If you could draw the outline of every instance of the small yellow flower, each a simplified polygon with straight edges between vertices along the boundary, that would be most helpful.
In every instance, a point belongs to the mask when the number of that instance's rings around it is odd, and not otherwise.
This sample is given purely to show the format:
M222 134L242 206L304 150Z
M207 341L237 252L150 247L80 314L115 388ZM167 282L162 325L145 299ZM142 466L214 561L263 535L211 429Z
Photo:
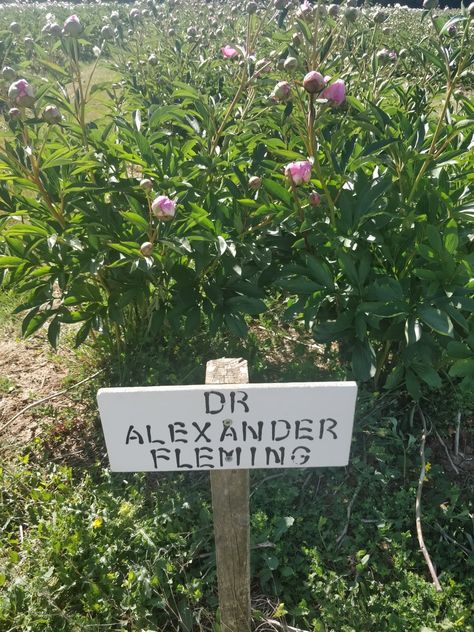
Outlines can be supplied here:
M98 529L102 527L103 525L103 518L99 517L97 517L93 520L92 524L92 528L94 529Z
M425 469L425 473L424 482L428 482L429 480L427 475L432 467L430 462L426 462Z

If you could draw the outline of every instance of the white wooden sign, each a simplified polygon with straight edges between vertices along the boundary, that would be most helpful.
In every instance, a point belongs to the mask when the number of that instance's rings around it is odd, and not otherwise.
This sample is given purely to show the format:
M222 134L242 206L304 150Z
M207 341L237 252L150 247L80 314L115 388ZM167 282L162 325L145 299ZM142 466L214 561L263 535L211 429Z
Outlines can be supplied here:
M210 385L160 387L114 388L98 390L99 410L112 471L119 472L319 467L348 465L357 390L356 382L325 382L313 383Z

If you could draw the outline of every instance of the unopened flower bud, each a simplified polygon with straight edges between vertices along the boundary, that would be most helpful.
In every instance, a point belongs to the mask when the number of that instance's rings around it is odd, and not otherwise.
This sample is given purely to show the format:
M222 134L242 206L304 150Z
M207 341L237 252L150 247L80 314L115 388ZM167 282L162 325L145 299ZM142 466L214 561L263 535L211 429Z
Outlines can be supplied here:
M139 20L141 16L140 12L137 8L133 8L129 13L129 16L130 20L135 21Z
M154 246L152 242L143 242L140 247L140 251L143 256L149 256L152 254Z
M309 202L311 206L316 207L314 206L319 206L321 202L321 198L319 193L315 190L312 190L309 196Z
M380 10L375 13L373 19L376 24L381 24L387 20L388 18L388 14L384 11Z
M249 15L256 13L257 9L257 3L253 1L249 1L246 7L246 10Z
M294 70L297 66L297 59L293 57L287 57L285 61L284 62L284 69L288 71L290 71Z
M287 0L274 0L274 5L275 9L279 10L283 10L286 6Z
M439 3L439 0L424 0L423 3L423 9L428 10L434 9L438 7Z
M53 37L58 37L61 35L62 31L61 26L57 23L51 23L49 27L49 34Z
M77 15L70 15L65 21L63 27L64 33L69 36L74 38L79 36L82 32L83 28L79 18Z
M359 13L358 9L355 7L348 6L344 11L344 17L347 21L352 23L356 21L358 17Z
M251 176L249 179L248 184L249 188L255 190L259 189L262 183L262 179L260 177L256 176Z
M467 12L468 10L469 15L474 18L474 2L472 2L468 7Z
M322 74L316 71L311 71L306 74L303 80L303 84L304 88L308 93L313 94L319 92L326 87L326 83Z
M303 0L305 1L301 4L296 13L296 17L304 21L310 22L313 17L313 7L307 0Z
M19 80L11 84L8 91L8 95L11 100L15 102L15 104L21 107L31 107L34 103L35 100L34 95L34 91L31 85L24 79L19 79Z
M116 25L119 24L120 20L120 15L118 11L112 11L110 18L111 23Z
M153 186L153 183L151 179L147 178L143 178L142 180L141 178L139 185L141 189L145 191L149 191L152 190Z
M404 48L399 51L399 58L402 59L406 59L408 56L408 50Z
M15 121L20 119L21 115L21 110L15 107L13 108L11 108L8 113L11 120Z
M377 59L382 63L387 63L390 59L390 52L388 49L384 48L377 52Z
M335 4L331 4L330 6L329 4L328 11L329 15L333 18L335 18L338 16L339 12L339 5Z
M189 39L194 39L197 35L197 29L194 27L192 26L188 28L186 32Z
M42 116L45 121L50 124L54 124L60 122L62 118L61 114L58 108L54 105L47 105L44 110Z
M16 73L14 69L8 66L5 66L2 70L2 76L4 80L9 81L14 81L12 80L16 78Z
M12 22L9 27L9 30L14 34L18 34L21 32L21 28L20 24L16 22Z
M292 45L295 47L299 47L301 44L301 37L299 33L294 33L292 37Z
M102 38L106 40L110 40L114 38L114 32L113 28L109 25L104 25L101 29L101 34Z
M278 82L272 92L271 97L276 100L281 101L285 101L289 98L291 91L291 87L289 83L285 81L280 81L282 82Z
M158 57L154 54L150 54L150 55L148 58L148 63L152 66L156 66L158 63Z

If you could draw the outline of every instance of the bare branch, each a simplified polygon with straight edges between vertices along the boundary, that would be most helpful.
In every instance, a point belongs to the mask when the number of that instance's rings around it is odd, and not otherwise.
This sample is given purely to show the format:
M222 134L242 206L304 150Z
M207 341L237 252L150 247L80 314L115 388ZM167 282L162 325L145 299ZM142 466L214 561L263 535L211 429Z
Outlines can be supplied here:
M423 535L421 521L421 502L422 490L426 472L425 450L425 446L427 434L427 426L425 417L420 407L418 405L418 409L423 425L423 430L420 448L421 466L416 497L415 514L416 512L416 528L420 549L425 559L437 592L442 592L442 588L437 575L429 553L425 545Z

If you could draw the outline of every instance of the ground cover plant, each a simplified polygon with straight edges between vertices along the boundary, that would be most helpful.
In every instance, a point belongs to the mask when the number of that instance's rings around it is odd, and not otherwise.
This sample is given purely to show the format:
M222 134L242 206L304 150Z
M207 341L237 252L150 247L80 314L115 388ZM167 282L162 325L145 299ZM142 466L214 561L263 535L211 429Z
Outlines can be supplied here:
M59 412L49 403L38 409L38 436L32 443L5 441L1 491L0 624L4 630L219 630L209 498L206 477L108 475L92 397L96 384L202 383L205 359L238 353L248 358L253 382L355 378L362 387L351 464L345 471L306 471L253 477L252 507L255 627L264 630L285 621L308 630L465 630L473 627L472 390L474 385L473 274L472 224L474 204L473 7L441 12L431 0L418 9L276 2L166 2L72 6L66 3L4 5L1 15L0 269L5 337L15 330L10 312L21 315L21 334L65 351L82 378L102 364L104 371ZM422 492L426 542L437 569L430 575L418 550L413 509ZM7 375L0 380L0 395L15 393L15 378ZM20 427L10 417L0 419L0 434ZM442 593L432 587L433 574L441 580ZM75 414L80 397L87 403Z

